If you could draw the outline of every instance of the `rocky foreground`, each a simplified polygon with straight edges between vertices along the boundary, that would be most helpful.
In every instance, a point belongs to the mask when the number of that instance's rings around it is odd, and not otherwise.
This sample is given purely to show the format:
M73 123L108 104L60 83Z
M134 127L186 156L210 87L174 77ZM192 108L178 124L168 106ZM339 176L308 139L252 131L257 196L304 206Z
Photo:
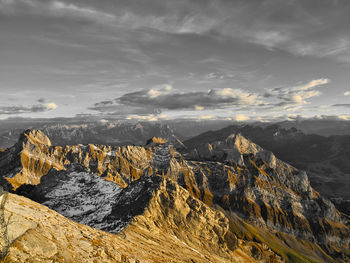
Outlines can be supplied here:
M306 173L295 168L276 158L273 153L265 150L238 134L232 134L222 141L202 144L182 155L164 139L154 138L145 146L130 146L116 147L97 145L52 146L48 137L40 131L27 130L14 146L0 153L0 179L3 187L14 194L2 194L3 202L2 217L5 225L2 243L4 262L45 262L45 260L57 262L128 262L255 262L348 262L350 258L349 244L350 240L349 218L338 211L330 201L324 198L311 187ZM46 254L45 246L50 246L52 252Z

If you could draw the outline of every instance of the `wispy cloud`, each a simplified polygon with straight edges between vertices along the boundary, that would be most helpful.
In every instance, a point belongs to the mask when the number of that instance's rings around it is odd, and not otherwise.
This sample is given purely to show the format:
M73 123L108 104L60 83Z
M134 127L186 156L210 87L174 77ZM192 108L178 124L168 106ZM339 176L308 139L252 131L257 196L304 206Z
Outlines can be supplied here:
M348 14L350 5L342 3L335 6L332 2L319 4L318 0L309 0L315 4L306 5L302 0L290 2L269 0L244 2L238 1L222 1L218 0L197 2L191 1L148 1L144 3L128 4L122 2L106 1L103 6L92 2L80 1L68 1L60 0L50 1L28 0L0 0L0 12L6 13L30 13L42 16L58 16L73 19L83 18L100 23L127 28L131 30L146 28L173 34L198 34L227 39L233 39L262 46L270 50L283 50L301 56L329 57L341 61L350 62L350 40L346 25L349 23ZM316 4L318 8L312 8Z
M152 122L155 121L164 120L168 118L168 116L164 114L157 115L151 114L147 115L130 115L126 116L126 119L129 120L135 120L152 121Z
M23 105L17 106L10 106L0 107L0 115L16 115L26 113L33 113L46 112L48 111L57 109L57 107L58 107L56 103L50 102L52 103L41 104L26 106L21 106Z
M108 22L112 22L116 19L116 15L112 14L90 7L71 3L67 3L62 1L53 1L49 4L48 8L53 14L58 15L69 15L77 17L82 17L93 20L95 21L104 23Z
M291 39L290 38L289 36L279 31L253 31L252 34L248 34L247 39L247 41L253 43L264 46L270 50L272 50L279 47Z
M311 38L303 40L292 40L285 44L284 49L290 52L299 56L309 56L321 58L330 58L340 62L350 63L350 37L345 34L340 36L335 36L331 34L333 36L328 38L324 37L321 41L317 40Z
M56 1L25 0L0 0L0 13L11 14L31 14L41 16L47 16L72 18L76 19L81 18L85 18L93 21L106 23L107 22L113 22L116 18L115 14L111 14L85 4L79 4L56 0Z
M304 84L292 87L286 87L269 89L264 95L265 98L272 98L280 100L276 105L284 108L285 109L294 109L302 106L303 105L308 103L308 99L321 95L322 94L319 90L315 89L321 86L327 84L331 81L325 78L323 79L316 79L308 82Z

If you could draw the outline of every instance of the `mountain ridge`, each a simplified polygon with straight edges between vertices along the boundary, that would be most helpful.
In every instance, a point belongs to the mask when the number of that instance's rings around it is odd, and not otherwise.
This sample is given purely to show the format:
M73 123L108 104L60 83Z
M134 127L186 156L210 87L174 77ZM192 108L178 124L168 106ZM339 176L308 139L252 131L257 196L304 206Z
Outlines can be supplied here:
M115 147L99 145L79 145L62 147L50 146L42 133L27 131L26 136L35 136L21 144L24 150L41 157L23 161L24 170L34 172L29 176L37 176L36 180L29 180L32 186L24 184L26 180L15 182L18 193L34 198L34 191L39 191L38 196L45 199L50 187L46 186L47 178L65 178L57 189L56 193L61 193L67 183L76 187L87 184L97 185L102 180L109 184L117 184L110 193L134 191L134 186L148 178L163 178L172 182L195 200L202 202L207 206L223 211L228 224L232 224L247 230L243 225L247 223L255 228L270 230L277 237L283 234L290 235L290 239L303 239L305 244L318 243L322 248L313 248L317 253L312 257L321 257L320 261L328 262L321 251L325 250L331 256L339 258L347 257L349 242L349 234L348 219L339 213L330 202L323 198L311 188L305 173L279 160L270 152L265 150L238 134L228 136L225 141L213 143L210 154L201 150L199 158L192 158L190 154L182 156L170 143L156 139L144 147L138 146ZM119 219L113 216L113 208L106 213L102 220L115 224ZM10 148L0 155L0 164L4 164L4 160L9 160L14 149ZM65 214L61 211L60 201L55 203L45 203L69 218L69 213ZM53 164L47 173L43 175L42 164L51 159ZM131 197L125 198L113 194L116 199L124 199L117 210L121 210ZM168 210L171 202L165 205L157 202L161 210ZM305 255L311 253L302 244L301 253ZM16 178L17 174L10 172L6 176L11 179ZM235 226L232 237L241 235ZM84 223L88 222L74 216L70 218ZM165 187L165 196L170 194L171 188ZM40 172L29 170L30 167L38 168ZM284 259L289 258L285 254L279 253ZM225 154L225 152L234 150L234 154ZM297 249L294 243L290 249ZM215 158L223 155L225 159ZM41 186L45 193L39 192ZM92 200L87 205L94 205ZM45 142L41 146L38 141ZM200 156L206 156L206 161ZM62 197L56 194L56 199ZM105 229L113 232L112 228ZM301 240L295 243L300 245ZM20 175L25 174L20 170Z
M307 172L312 186L323 195L333 200L336 204L338 209L345 213L350 214L350 195L348 190L350 186L349 174L350 174L349 158L350 154L350 135L324 137L319 135L305 134L295 128L284 128L278 124L262 127L249 125L239 126L228 126L222 129L214 131L209 131L185 141L184 143L191 151L199 145L225 139L228 136L233 133L240 133L261 146L265 149L272 151L277 157L294 166Z

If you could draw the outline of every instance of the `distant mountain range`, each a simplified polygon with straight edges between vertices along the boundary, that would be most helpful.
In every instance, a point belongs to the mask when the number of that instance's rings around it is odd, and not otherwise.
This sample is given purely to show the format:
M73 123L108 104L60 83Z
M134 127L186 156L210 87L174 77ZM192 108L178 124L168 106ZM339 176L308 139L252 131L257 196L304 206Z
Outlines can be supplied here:
M147 140L153 136L163 137L169 140L173 140L175 134L168 124L150 123L127 123L121 122L111 123L91 122L93 123L73 124L62 124L38 125L43 132L49 136L53 144L62 146L78 144L87 144L91 143L96 144L121 145L139 145L144 144ZM12 146L17 140L23 130L22 128L15 128L13 129L5 130L0 135L0 148L4 148Z
M288 139L297 144L305 135L296 129L286 130L277 126L266 128L242 126L226 128L220 131L205 133L183 143L171 134L168 138L152 137L143 145L132 145L116 146L97 144L55 146L44 132L37 130L28 130L21 134L18 141L11 147L0 152L0 180L2 187L14 194L2 195L0 214L12 227L5 228L1 244L8 244L7 250L2 250L6 262L18 262L22 258L31 263L35 257L56 262L61 260L80 262L87 260L101 262L319 262L348 262L350 258L349 244L350 240L349 216L339 212L331 202L312 188L306 172L284 162L270 150L253 143L245 134L251 131L258 139L274 131L266 140L274 139L277 145L283 145ZM324 158L323 152L316 158ZM64 239L68 247L63 249ZM55 211L65 217L55 215ZM226 131L232 131L226 136Z
M233 133L239 133L267 149L275 153L277 157L289 163L294 166L307 171L312 186L323 195L333 199L339 209L346 213L350 214L350 135L339 135L326 137L314 134L305 134L295 128L284 128L280 125L276 124L263 127L247 125L241 126L229 126L220 130L206 132L185 141L184 144L191 150L195 149L199 145L225 139L228 136Z
M0 120L0 148L5 148L10 147L16 142L19 135L26 129L40 129L50 136L52 143L56 145L80 144L86 144L90 143L114 145L139 144L144 144L146 140L153 136L162 136L166 137L170 134L174 134L178 138L182 140L187 140L204 132L221 129L231 125L240 126L243 124L227 120L202 120L180 119L158 122L145 122L131 121L109 120L101 120L89 117L83 118L75 118L39 119L27 119L17 118L4 120ZM305 134L314 134L323 136L342 135L350 135L350 121L330 120L311 120L289 121L275 123L283 128L288 129L295 128L301 131ZM255 122L248 125L255 127L260 127L265 128L274 124L269 123Z
M291 128L293 127L298 129L307 134L315 134L324 136L339 135L350 135L350 121L341 120L313 119L304 119L306 120L292 121L287 121L276 123L284 128Z

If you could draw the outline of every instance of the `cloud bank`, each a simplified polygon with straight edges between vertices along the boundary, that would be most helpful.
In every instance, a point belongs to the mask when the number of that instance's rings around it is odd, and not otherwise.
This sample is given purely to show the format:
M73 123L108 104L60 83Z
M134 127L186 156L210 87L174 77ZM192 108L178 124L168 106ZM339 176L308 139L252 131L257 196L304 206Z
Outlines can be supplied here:
M179 113L198 112L198 116L213 116L213 114L204 114L210 111L221 114L225 111L234 113L238 111L245 111L251 114L254 111L269 113L277 110L302 109L305 105L309 104L309 99L323 94L318 88L331 82L326 78L321 78L290 87L282 87L267 89L265 93L250 92L239 89L226 88L218 89L211 89L206 92L198 91L181 92L173 88L173 86L167 84L154 87L155 88L141 90L124 94L116 99L103 101L97 103L88 109L104 114L117 115L150 115L155 116L165 111ZM236 121L245 121L251 118L246 114L240 113L235 115Z
M54 110L58 107L55 103L51 102L51 103L44 104L40 104L27 106L21 106L23 105L17 106L6 106L0 107L0 115L16 115L26 113L34 113L45 112L49 111Z
M126 112L130 114L158 114L165 110L175 111L188 110L200 111L207 109L222 109L236 106L241 107L245 107L249 105L259 105L258 95L254 93L248 92L238 89L225 88L223 89L213 89L206 92L197 91L187 92L180 92L176 90L175 91L171 85L163 85L150 89L127 93L114 100L104 101L99 102L89 109L104 113L108 112L113 113L125 114Z

